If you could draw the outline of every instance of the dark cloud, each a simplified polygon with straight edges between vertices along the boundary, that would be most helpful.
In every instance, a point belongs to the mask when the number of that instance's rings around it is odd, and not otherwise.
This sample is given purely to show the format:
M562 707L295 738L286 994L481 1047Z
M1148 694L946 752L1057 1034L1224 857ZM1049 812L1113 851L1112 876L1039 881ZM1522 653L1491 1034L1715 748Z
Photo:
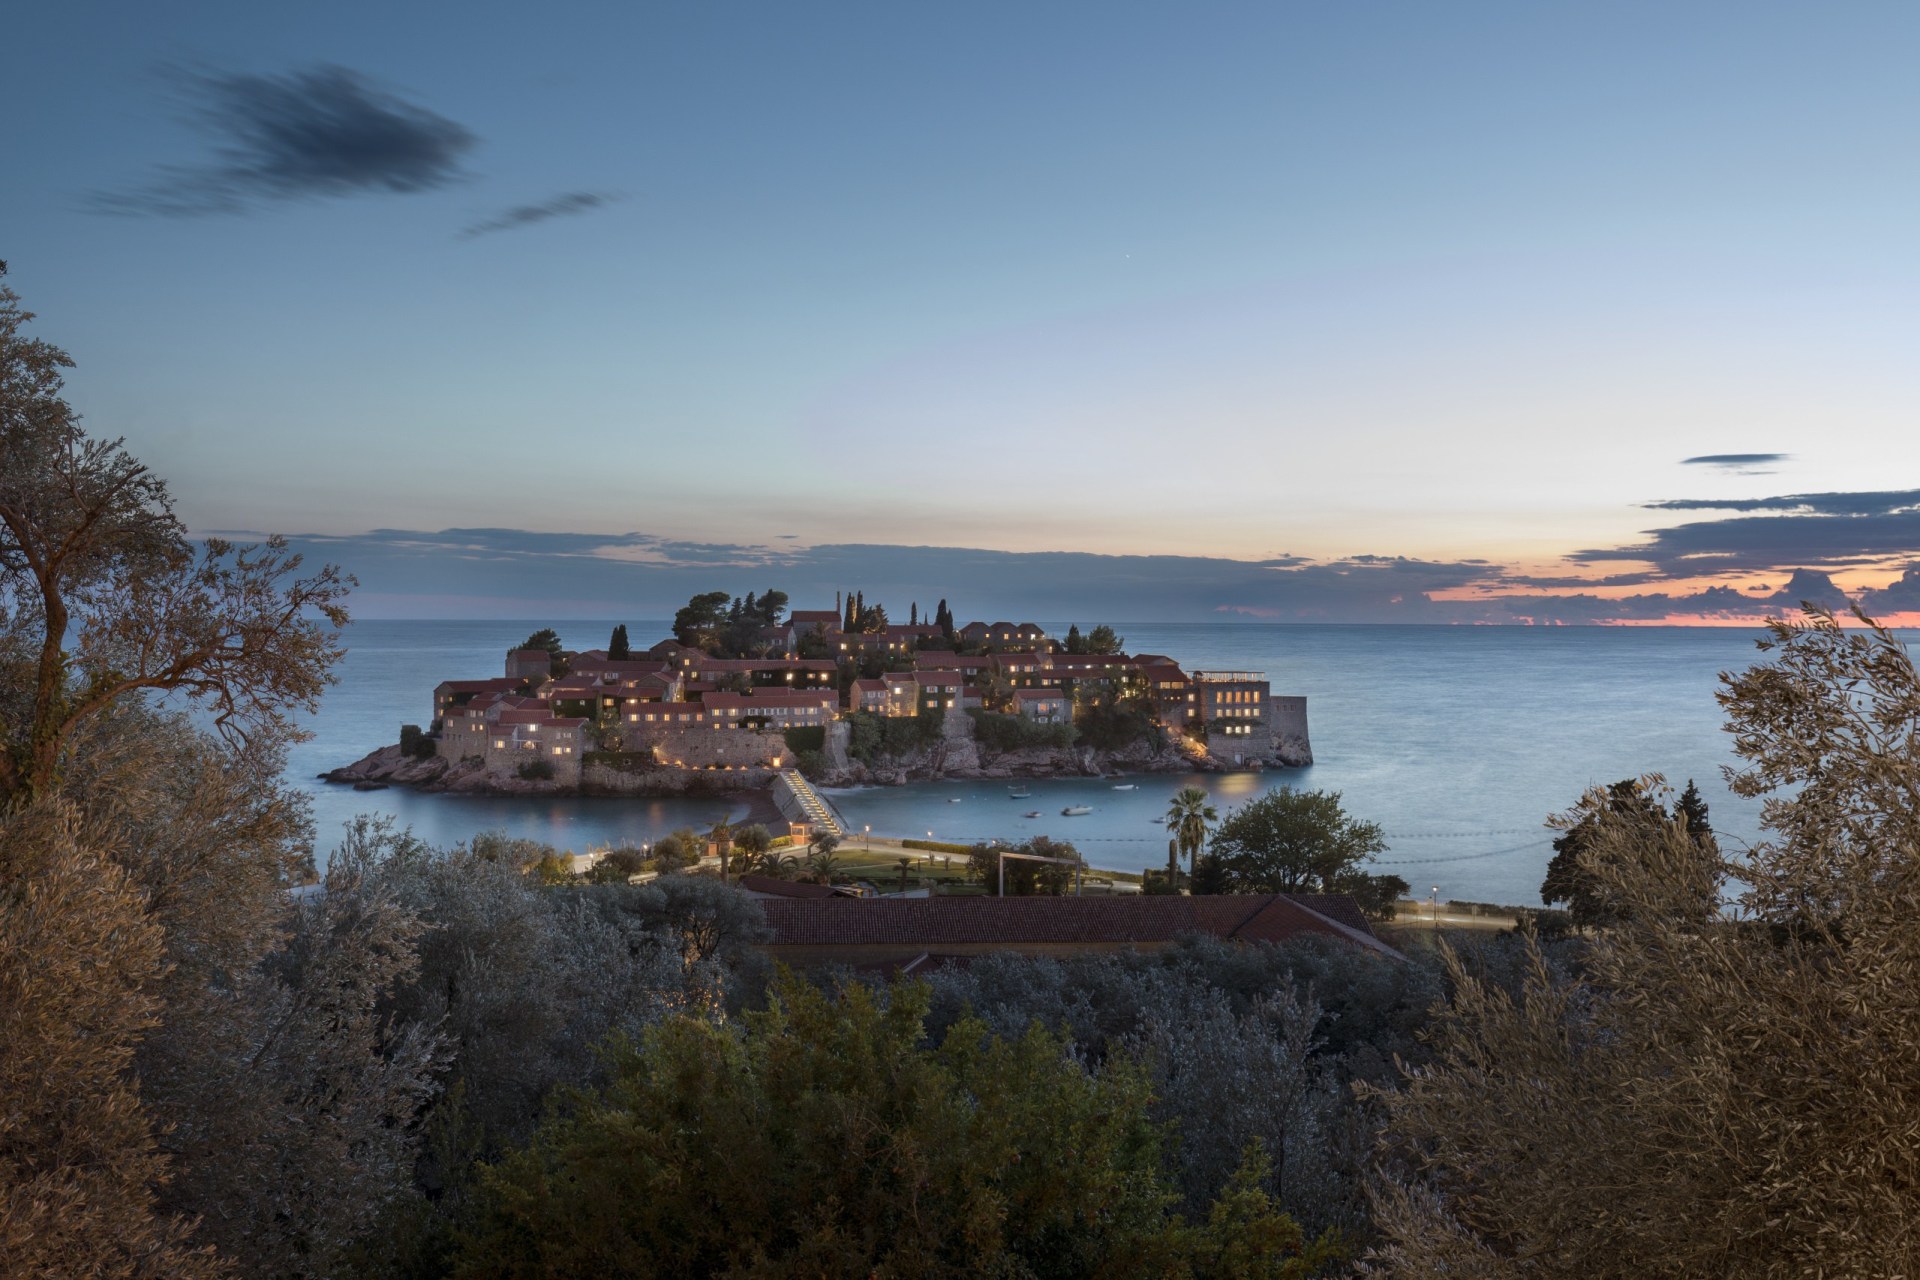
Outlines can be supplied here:
M1672 500L1648 505L1658 510L1723 510L1767 513L1697 521L1647 532L1647 542L1618 547L1581 550L1568 558L1576 563L1635 561L1650 563L1666 577L1695 577L1737 572L1778 571L1795 565L1845 566L1894 557L1920 557L1920 490L1789 495L1745 500Z
M1502 620L1478 605L1436 605L1429 593L1486 579L1484 567L1378 555L1318 565L1291 556L1253 562L1188 556L1107 556L1067 552L1014 553L979 549L856 544L797 547L783 540L772 547L692 542L639 533L612 535L479 528L432 531L384 530L344 537L296 537L293 542L312 559L338 562L361 579L360 611L389 616L668 616L695 591L786 589L800 608L832 602L835 591L855 589L903 609L914 600L927 608L944 595L959 612L1031 617L1047 621L1217 620L1225 615L1269 620L1409 621Z
M1687 593L1652 591L1620 598L1540 593L1531 580L1483 562L1439 561L1371 554L1318 563L1291 556L1249 562L1198 556L1145 556L866 544L756 546L678 540L634 531L615 535L476 528L433 531L384 530L344 537L299 537L292 541L312 559L336 561L361 580L357 611L387 617L666 617L696 591L785 589L800 608L830 605L836 591L857 590L900 610L917 601L926 612L944 596L961 615L1032 618L1046 625L1193 621L1599 624L1695 617L1732 620L1792 612L1805 600L1844 608L1846 600L1823 571L1802 568L1779 591L1752 593L1725 586ZM1880 593L1885 613L1920 595L1919 557L1907 578Z
M1859 603L1870 616L1879 617L1896 613L1920 612L1920 562L1907 565L1901 577L1882 588L1868 590L1861 595Z
M1781 453L1734 453L1725 454L1701 455L1682 459L1682 465L1705 466L1736 470L1788 461L1792 455Z
M461 231L460 238L466 239L489 233L523 228L555 218L573 216L599 209L617 201L619 196L593 192L570 192L539 203L515 206L493 217L471 225Z
M1688 593L1655 592L1622 597L1602 597L1585 593L1566 595L1507 595L1495 597L1495 602L1515 620L1564 625L1596 624L1627 621L1649 622L1673 618L1719 620L1751 619L1757 615L1792 615L1805 603L1821 604L1834 609L1846 609L1849 600L1824 573L1800 569L1780 591L1752 595L1722 585Z
M1920 510L1920 490L1890 491L1837 492L1787 495L1749 499L1671 499L1642 504L1649 510L1721 510L1739 512L1771 511L1802 515L1835 515L1846 516L1902 514Z
M300 199L387 193L416 193L445 187L464 178L459 162L477 139L462 125L404 100L349 69L327 65L283 75L187 74L180 79L192 122L217 143L213 156L201 164L164 167L153 181L132 189L95 196L93 208L125 214L180 216L239 212L265 204Z

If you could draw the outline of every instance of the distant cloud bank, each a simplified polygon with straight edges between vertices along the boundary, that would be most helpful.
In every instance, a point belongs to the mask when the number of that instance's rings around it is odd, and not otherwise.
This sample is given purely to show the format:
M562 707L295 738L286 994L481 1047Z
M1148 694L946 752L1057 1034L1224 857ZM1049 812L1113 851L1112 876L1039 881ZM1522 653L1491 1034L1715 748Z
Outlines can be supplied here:
M771 546L687 541L639 532L611 535L484 528L425 531L385 529L349 536L300 535L293 543L312 559L338 562L361 579L357 611L383 617L663 617L697 591L786 589L799 607L830 605L837 590L859 590L902 611L915 601L926 611L944 596L962 613L1078 620L1605 624L1669 620L1734 621L1790 611L1804 601L1847 606L1833 573L1870 566L1902 570L1888 585L1859 592L1859 602L1876 614L1920 612L1920 491L1792 496L1736 504L1745 514L1651 531L1643 544L1578 552L1575 563L1635 562L1639 567L1601 577L1529 575L1485 560L1437 561L1372 553L1319 562L1286 555L1252 562L1199 556L1106 555L873 544L796 545L784 537ZM1782 586L1684 586L1717 573L1774 574ZM1681 500L1654 506L1682 510L1731 505Z

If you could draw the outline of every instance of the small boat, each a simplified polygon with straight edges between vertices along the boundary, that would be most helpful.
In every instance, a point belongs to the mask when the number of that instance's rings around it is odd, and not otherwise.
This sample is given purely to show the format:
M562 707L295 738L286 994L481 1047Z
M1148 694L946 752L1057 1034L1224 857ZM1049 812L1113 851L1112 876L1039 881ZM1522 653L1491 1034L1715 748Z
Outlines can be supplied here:
M1024 814L1023 817L1030 819L1038 818L1042 816L1041 811L1037 810L1033 810Z
M1008 789L1009 798L1017 799L1022 798L1028 798L1031 793L1030 788L1025 786L1010 786Z
M1066 806L1061 811L1062 816L1083 816L1092 812L1092 807L1084 805Z
M1117 784L1111 788L1116 791L1129 791L1137 789L1137 784Z
M963 799L955 797L956 798L949 798L947 803L961 803Z

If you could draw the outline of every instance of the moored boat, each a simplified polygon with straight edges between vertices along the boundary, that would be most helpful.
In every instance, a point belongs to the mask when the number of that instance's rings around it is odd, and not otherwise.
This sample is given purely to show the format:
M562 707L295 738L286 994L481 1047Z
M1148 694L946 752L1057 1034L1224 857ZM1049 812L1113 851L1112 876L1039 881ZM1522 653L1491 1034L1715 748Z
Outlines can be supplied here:
M1093 809L1089 806L1083 805L1065 806L1061 811L1062 816L1083 816L1091 813Z

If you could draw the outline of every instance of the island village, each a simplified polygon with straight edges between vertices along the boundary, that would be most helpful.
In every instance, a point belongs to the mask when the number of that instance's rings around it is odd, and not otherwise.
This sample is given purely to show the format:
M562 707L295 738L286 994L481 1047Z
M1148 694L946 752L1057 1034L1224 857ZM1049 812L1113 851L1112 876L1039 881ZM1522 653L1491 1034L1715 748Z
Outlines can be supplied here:
M336 782L506 793L702 794L773 787L783 810L815 805L804 778L830 785L897 782L936 777L1007 778L1253 769L1311 763L1304 696L1273 696L1263 672L1187 669L1172 655L1123 652L1121 638L1105 625L1057 639L1032 622L955 622L944 600L926 620L915 603L903 625L858 593L846 593L831 609L786 611L784 592L760 596L698 595L674 618L673 635L641 650L630 646L622 624L604 649L568 652L548 630L507 653L499 676L445 679L433 688L426 723L402 725L400 742L325 776Z

